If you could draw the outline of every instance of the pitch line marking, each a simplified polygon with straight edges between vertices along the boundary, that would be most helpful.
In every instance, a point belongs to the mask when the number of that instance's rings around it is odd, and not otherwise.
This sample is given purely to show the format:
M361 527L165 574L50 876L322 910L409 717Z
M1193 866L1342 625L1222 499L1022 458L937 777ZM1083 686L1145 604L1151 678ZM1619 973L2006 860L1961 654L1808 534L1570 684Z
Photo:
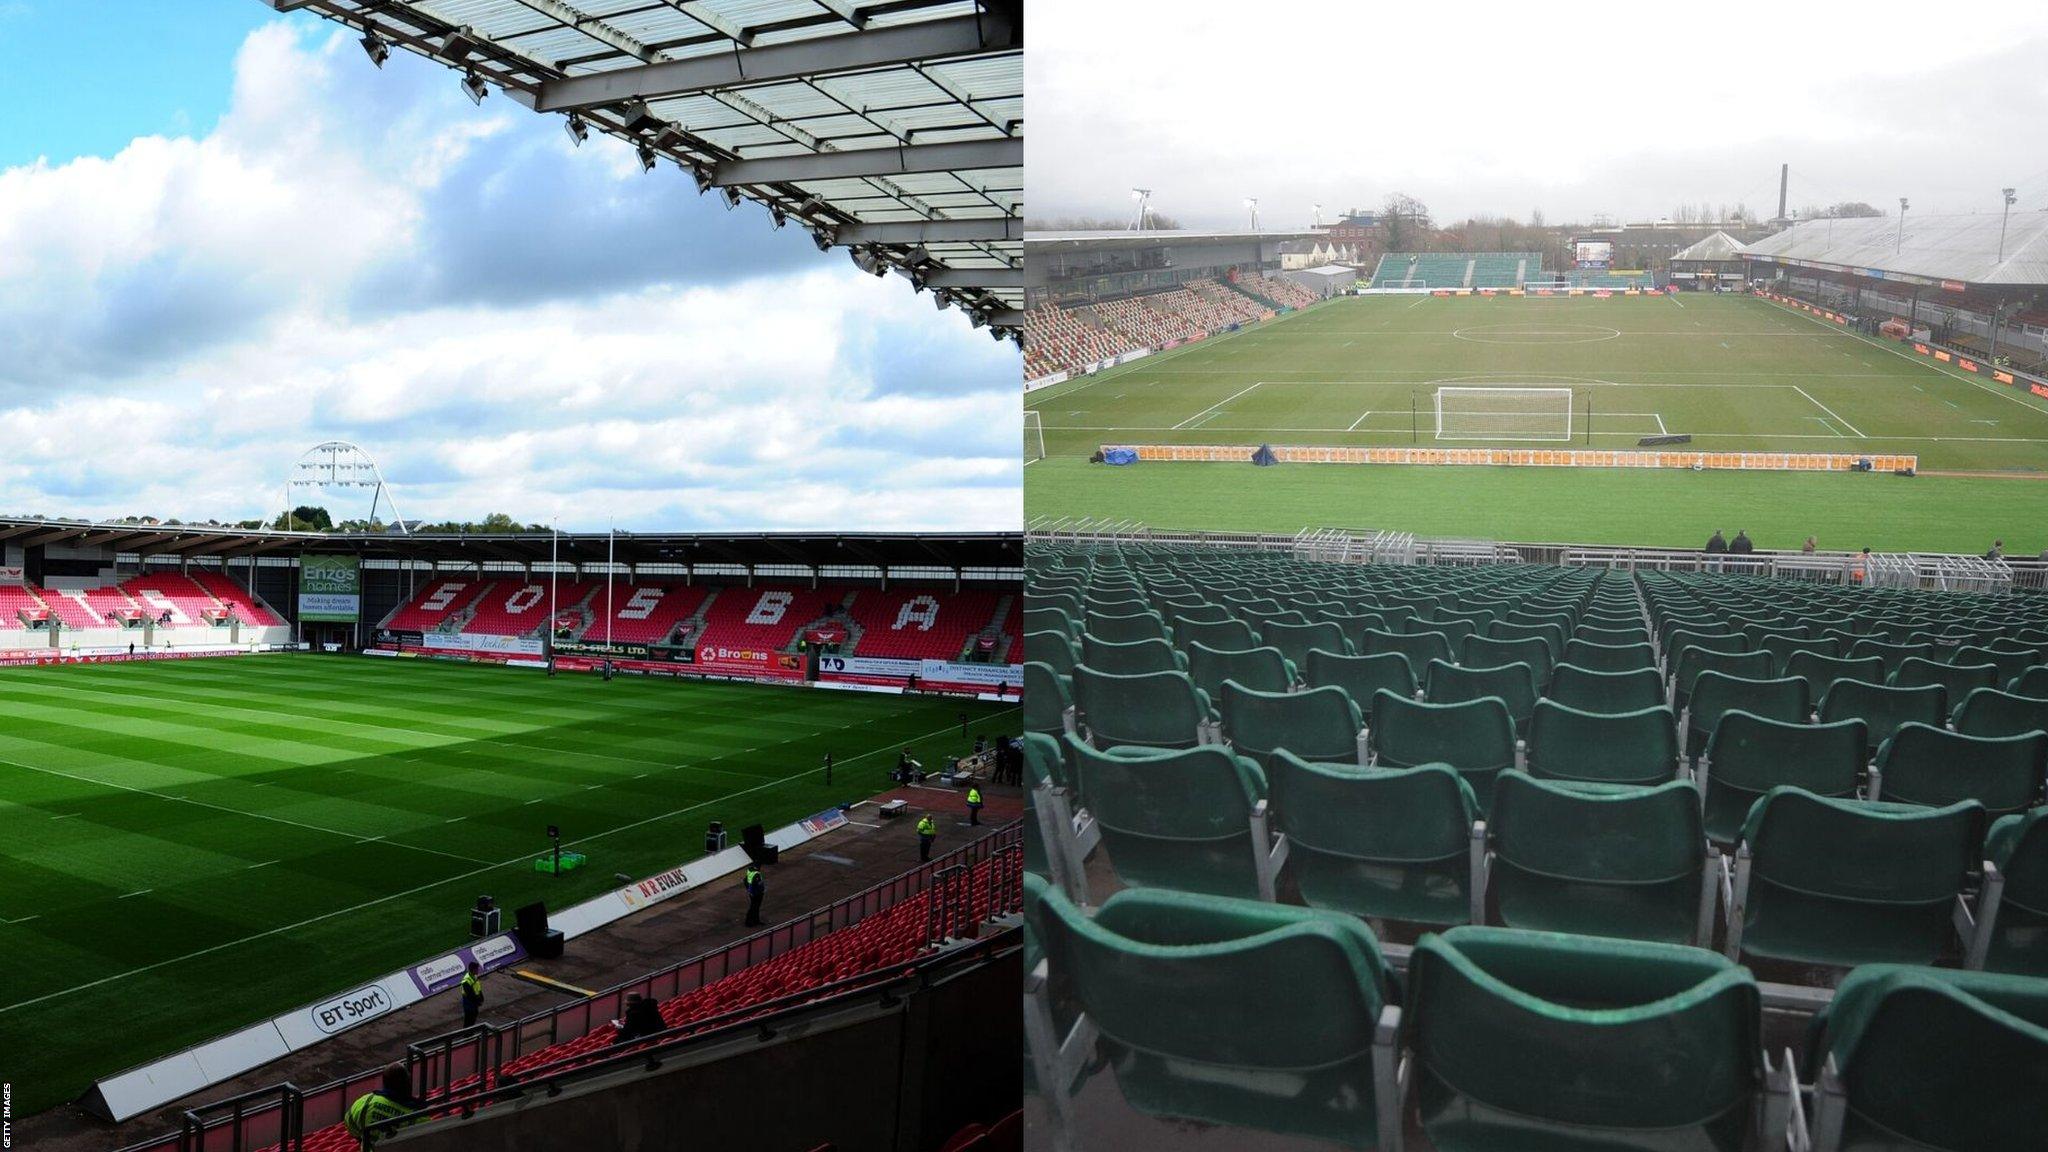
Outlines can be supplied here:
M1824 321L1813 318L1774 301L1766 300L1766 304L1781 311L1823 327L1832 332L1847 336L1924 368L1929 368L1939 373L1975 387L2039 413L2048 413L2048 409L2032 403L2013 393L1945 368L1938 363L1888 347L1864 335L1836 328Z
M28 916L16 919L0 920L0 924L13 925L20 924L35 920L39 918L39 914L32 914Z
M1365 422L1368 417L1372 414L1372 410L1367 410L1345 430L1352 431L1357 429L1359 425Z
M174 796L149 789L114 783L53 769L34 766L0 757L0 764L56 776L94 785L196 806L248 818L271 821L329 835L357 839L355 834L281 817L238 809L181 796ZM426 847L393 842L393 846L475 863L483 863L477 859Z
M530 851L500 862L429 882L404 891L374 898L348 907L309 917L300 921L211 946L19 1002L0 1006L0 1016L19 1009L259 940L478 876L490 871L527 861ZM565 846L578 845L791 782L811 774L816 769L808 767L790 775L747 789L565 842ZM916 741L951 733L959 725L952 724L909 739ZM895 748L893 740L888 748L879 748L850 757L840 764L851 763ZM1017 705L996 712L996 716L1018 711Z
M1197 413L1191 417L1174 426L1177 429L1185 428L1201 417L1215 412L1232 401L1252 391L1265 382L1256 380L1253 384Z
M1851 433L1858 438L1864 438L1863 434L1851 424L1825 405L1813 397L1798 385L1791 385L1792 389L1798 392L1810 402L1814 404L1830 417L1839 422Z
M137 896L148 894L154 889L144 889L125 894L115 899L126 899Z

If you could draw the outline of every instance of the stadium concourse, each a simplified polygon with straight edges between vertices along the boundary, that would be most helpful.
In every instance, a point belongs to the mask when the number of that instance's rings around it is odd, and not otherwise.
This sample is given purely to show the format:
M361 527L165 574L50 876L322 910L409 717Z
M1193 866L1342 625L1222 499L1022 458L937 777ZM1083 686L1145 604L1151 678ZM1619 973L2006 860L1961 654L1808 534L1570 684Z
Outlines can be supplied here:
M1027 556L1026 691L1029 1120L1059 1152L1159 1144L1191 1149L1421 1148L2030 1149L2048 1129L2048 795L2048 598L2002 584L1860 561L1805 565L1768 557L1582 555L1569 564L1516 564L1470 554L1378 563L1340 539L1218 539L1070 534L1034 537Z

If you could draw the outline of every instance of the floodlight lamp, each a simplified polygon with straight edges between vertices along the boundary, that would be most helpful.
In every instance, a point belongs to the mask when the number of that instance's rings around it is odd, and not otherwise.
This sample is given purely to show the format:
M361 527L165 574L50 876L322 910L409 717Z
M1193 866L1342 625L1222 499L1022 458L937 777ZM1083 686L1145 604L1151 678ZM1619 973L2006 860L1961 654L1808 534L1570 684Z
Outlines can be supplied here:
M652 173L658 164L658 155L651 145L643 142L637 145L636 151L640 165L644 172Z
M951 308L954 302L951 296L945 291L934 291L935 305L940 312Z
M368 29L359 42L366 54L375 66L381 69L388 60L391 53L391 46L373 27Z
M565 121L565 131L574 145L579 146L587 140L589 132L587 125L579 115L571 114Z
M835 230L827 226L820 225L812 230L813 242L820 252L829 251L834 245L837 239Z
M722 190L729 210L737 207L742 199L742 195L738 188L729 186Z
M710 169L700 165L693 165L690 169L698 191L700 195L710 190L714 185L714 178Z
M2001 190L2004 202L2008 207L2016 202L2016 188L2008 187Z
M773 226L778 229L784 227L787 217L786 213L781 204L772 202L769 206L769 212Z
M466 75L461 84L462 88L474 104L480 105L489 92L487 84L476 73L472 72Z
M797 209L798 215L807 217L814 214L824 207L824 202L820 196L813 194L805 199Z
M979 309L969 310L970 325L977 330L988 325L988 316Z

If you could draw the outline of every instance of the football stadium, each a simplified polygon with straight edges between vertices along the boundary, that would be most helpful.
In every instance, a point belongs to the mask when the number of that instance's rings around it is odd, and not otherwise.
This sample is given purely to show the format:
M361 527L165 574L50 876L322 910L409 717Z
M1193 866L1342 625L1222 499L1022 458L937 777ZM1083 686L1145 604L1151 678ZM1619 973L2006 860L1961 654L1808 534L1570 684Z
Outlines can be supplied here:
M888 1045L908 1065L986 1049L998 1074L951 1079L948 1097L907 1102L905 1148L1013 1110L1016 1028L963 1027L957 998L989 981L1016 986L1017 791L996 781L1019 727L1020 547L1017 537L313 533L11 519L0 523L0 774L4 774L0 1026L18 1124L37 1147L354 1148L340 1114L395 1059L405 1063L421 1107L562 1146L606 1146L588 1127L700 1097L708 1085L770 1069L811 1085L818 1111L705 1119L702 1131L780 1131L789 1141L883 1147L868 1121L831 1121L848 1099L903 1098L896 1057L866 1078L828 1067L843 1044ZM481 1021L462 1028L451 991L474 959L492 989ZM653 1039L626 1047L616 1035L630 995L660 1008ZM742 927L741 871L760 867L769 884L764 928ZM532 1111L540 1090L600 1101L550 1122ZM935 813L938 853L920 862L914 826ZM987 818L967 821L969 787L987 793Z
M1764 546L1796 549L1808 535L1837 550L1983 552L2001 538L2017 556L2048 548L2037 514L2048 423L2047 212L1908 219L1901 231L1889 220L1810 220L1745 246L1726 239L1720 275L1550 269L1543 253L1384 253L1371 269L1280 272L1281 252L1297 235L1036 234L1028 236L1034 304L1027 319L1027 516L1038 523L1140 524L1166 530L1376 530L1500 541L1695 547L1713 532L1742 529ZM1091 456L1128 449L1133 466L1101 467ZM1252 472L1251 456L1269 446L1279 466Z

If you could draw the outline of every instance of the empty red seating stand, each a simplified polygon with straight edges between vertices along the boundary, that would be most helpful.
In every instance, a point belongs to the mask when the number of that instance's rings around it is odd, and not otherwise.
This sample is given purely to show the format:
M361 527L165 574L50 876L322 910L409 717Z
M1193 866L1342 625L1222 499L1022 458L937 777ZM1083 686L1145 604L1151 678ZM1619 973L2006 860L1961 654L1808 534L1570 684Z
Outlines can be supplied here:
M384 627L404 631L431 631L452 613L464 607L476 597L478 586L476 580L444 578L422 584L415 596L390 617Z
M206 609L221 607L219 602L191 578L179 573L151 573L124 581L119 587L149 618L160 619L164 612L170 611L170 625L176 627L204 626Z
M523 580L515 578L492 580L475 599L475 614L462 628L463 633L514 636L534 634L551 620L549 586L544 580ZM563 606L575 604L564 592L581 597L573 583L566 588L558 587L554 598Z
M828 605L837 605L845 590L815 590L805 586L771 585L752 588L730 587L719 589L707 612L697 644L760 651L780 651L791 643L799 626L820 618Z
M705 588L675 584L646 583L638 585L617 584L611 590L610 638L614 643L653 644L666 640L679 623L691 617L709 594ZM583 636L586 641L603 641L606 636L605 594L601 585L590 604L593 623Z
M24 628L22 613L26 611L32 616L45 610L47 606L22 584L0 584L0 630L12 630Z
M221 573L200 571L193 573L192 579L209 595L235 611L236 616L247 625L264 627L281 626L284 621L262 605L243 587L231 578Z
M969 636L989 626L997 603L996 594L984 592L951 592L943 589L907 588L887 590L863 589L855 593L850 610L862 631L854 653L862 656L888 658L953 660L959 657Z

